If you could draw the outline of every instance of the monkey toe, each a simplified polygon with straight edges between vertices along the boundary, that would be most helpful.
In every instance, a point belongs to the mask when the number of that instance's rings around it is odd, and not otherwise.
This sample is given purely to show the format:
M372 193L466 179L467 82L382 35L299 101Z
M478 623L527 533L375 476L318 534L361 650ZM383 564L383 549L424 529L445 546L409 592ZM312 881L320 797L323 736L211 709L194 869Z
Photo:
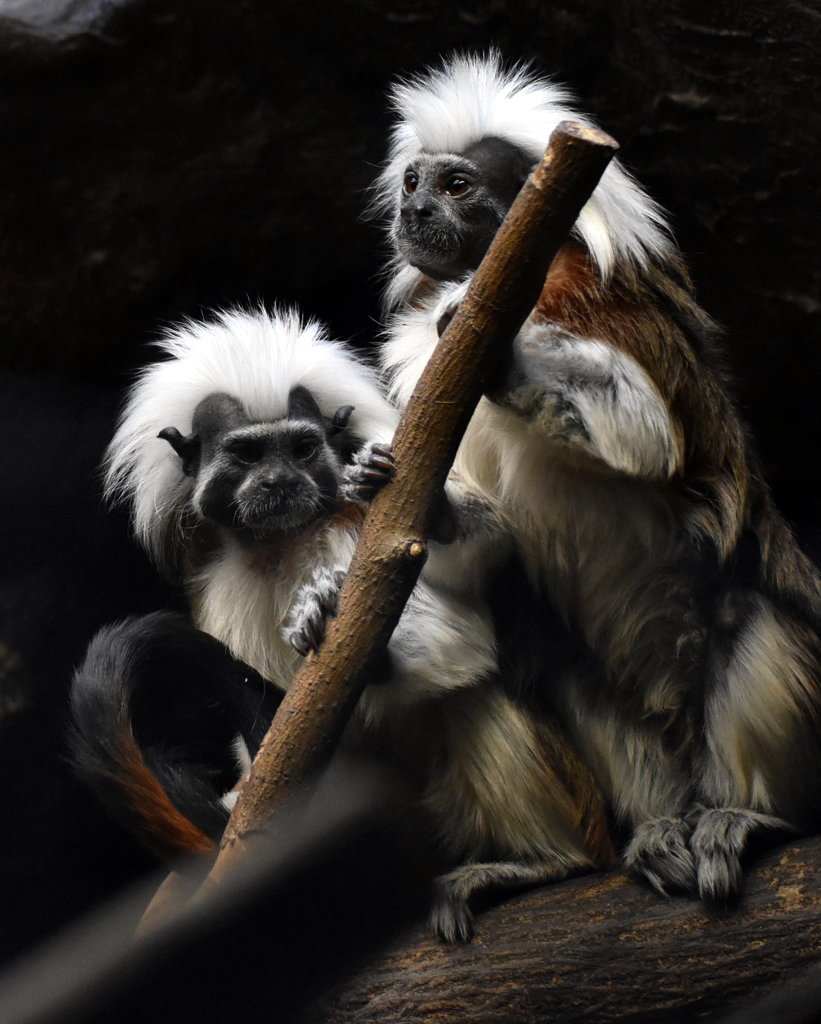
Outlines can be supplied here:
M450 944L460 943L465 944L469 943L473 937L474 932L473 923L473 916L465 899L459 898L442 887L437 894L430 915L430 925L433 932L444 942Z

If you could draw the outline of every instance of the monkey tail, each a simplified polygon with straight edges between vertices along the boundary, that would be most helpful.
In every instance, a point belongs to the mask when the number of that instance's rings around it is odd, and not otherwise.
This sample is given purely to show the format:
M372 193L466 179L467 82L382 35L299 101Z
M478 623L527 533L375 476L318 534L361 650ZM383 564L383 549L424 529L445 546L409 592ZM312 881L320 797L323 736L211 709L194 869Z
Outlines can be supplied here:
M71 691L70 755L76 772L89 786L108 812L162 860L169 861L184 855L205 855L212 853L229 814L220 792L230 788L239 773L234 753L238 736L253 757L281 699L281 694L248 666L234 659L216 639L194 628L186 617L175 613L160 612L128 619L102 629L91 642L82 665L76 670Z

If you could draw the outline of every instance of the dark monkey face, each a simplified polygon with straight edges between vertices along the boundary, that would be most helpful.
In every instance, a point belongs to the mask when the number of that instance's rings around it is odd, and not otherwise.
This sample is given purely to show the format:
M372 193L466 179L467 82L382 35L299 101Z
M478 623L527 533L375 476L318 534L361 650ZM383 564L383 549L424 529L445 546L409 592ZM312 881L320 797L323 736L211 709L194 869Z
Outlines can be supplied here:
M520 150L504 140L488 136L459 154L440 153L434 154L420 153L405 171L392 233L393 242L401 256L424 273L437 280L456 278L477 267L526 177L533 162Z
M196 480L191 503L202 517L255 541L273 539L278 535L300 529L329 511L336 500L341 472L339 459L329 440L339 425L326 422L308 390L300 387L291 392L287 417L277 421L250 421L238 401L227 394L214 394L201 401L194 413L192 434L185 438L171 427L161 433L182 458L184 471Z

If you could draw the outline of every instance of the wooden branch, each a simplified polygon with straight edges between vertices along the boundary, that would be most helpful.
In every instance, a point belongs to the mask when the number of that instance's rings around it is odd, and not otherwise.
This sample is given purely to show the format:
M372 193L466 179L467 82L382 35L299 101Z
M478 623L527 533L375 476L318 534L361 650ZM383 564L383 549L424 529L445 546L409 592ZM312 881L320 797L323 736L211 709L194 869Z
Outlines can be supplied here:
M226 829L212 881L224 871L242 838L259 826L293 789L318 771L328 760L359 698L372 657L387 644L424 563L429 520L466 427L502 351L519 330L541 292L549 266L618 146L602 132L564 121L554 132L542 162L524 185L483 260L458 311L445 332L408 405L393 441L397 468L395 479L378 495L370 510L340 597L338 615L330 620L321 649L309 657L293 682L264 741Z
M748 875L745 895L739 908L723 915L709 915L700 904L684 899L664 899L617 872L588 876L521 894L477 917L477 935L469 946L444 946L422 926L415 927L300 1019L305 1024L407 1024L424 1021L439 1024L508 1024L512 1021L560 1021L564 1024L655 1024L688 1024L704 1015L739 1006L751 1007L756 994L821 962L821 839L815 838L770 851Z
M539 297L549 266L618 146L613 139L599 131L565 121L555 129L541 163L529 177L505 219L419 381L395 434L393 446L397 469L395 479L378 495L370 508L340 596L338 614L330 620L320 650L309 656L295 677L262 744L227 825L215 864L195 896L204 899L248 853L255 835L276 810L284 808L304 783L326 765L360 697L371 661L387 644L427 557L428 525L464 432L505 345L510 344ZM171 919L184 902L185 885L173 877L162 886L146 911L140 930L147 932Z

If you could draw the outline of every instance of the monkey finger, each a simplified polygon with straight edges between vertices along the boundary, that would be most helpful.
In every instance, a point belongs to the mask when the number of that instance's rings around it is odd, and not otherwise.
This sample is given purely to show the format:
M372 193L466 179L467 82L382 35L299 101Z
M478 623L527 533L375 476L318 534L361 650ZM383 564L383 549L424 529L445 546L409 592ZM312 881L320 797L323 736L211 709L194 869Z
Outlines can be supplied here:
M392 478L392 467L383 467L371 464L363 470L363 476L365 481L373 481L376 483L386 483Z
M309 621L305 628L308 641L312 650L317 650L324 638L325 633L324 622L313 621Z
M300 633L293 633L290 638L290 642L292 646L300 656L305 657L310 653L310 648L306 642L304 636Z
M455 309L449 309L440 317L436 324L437 335L440 339L455 315Z

